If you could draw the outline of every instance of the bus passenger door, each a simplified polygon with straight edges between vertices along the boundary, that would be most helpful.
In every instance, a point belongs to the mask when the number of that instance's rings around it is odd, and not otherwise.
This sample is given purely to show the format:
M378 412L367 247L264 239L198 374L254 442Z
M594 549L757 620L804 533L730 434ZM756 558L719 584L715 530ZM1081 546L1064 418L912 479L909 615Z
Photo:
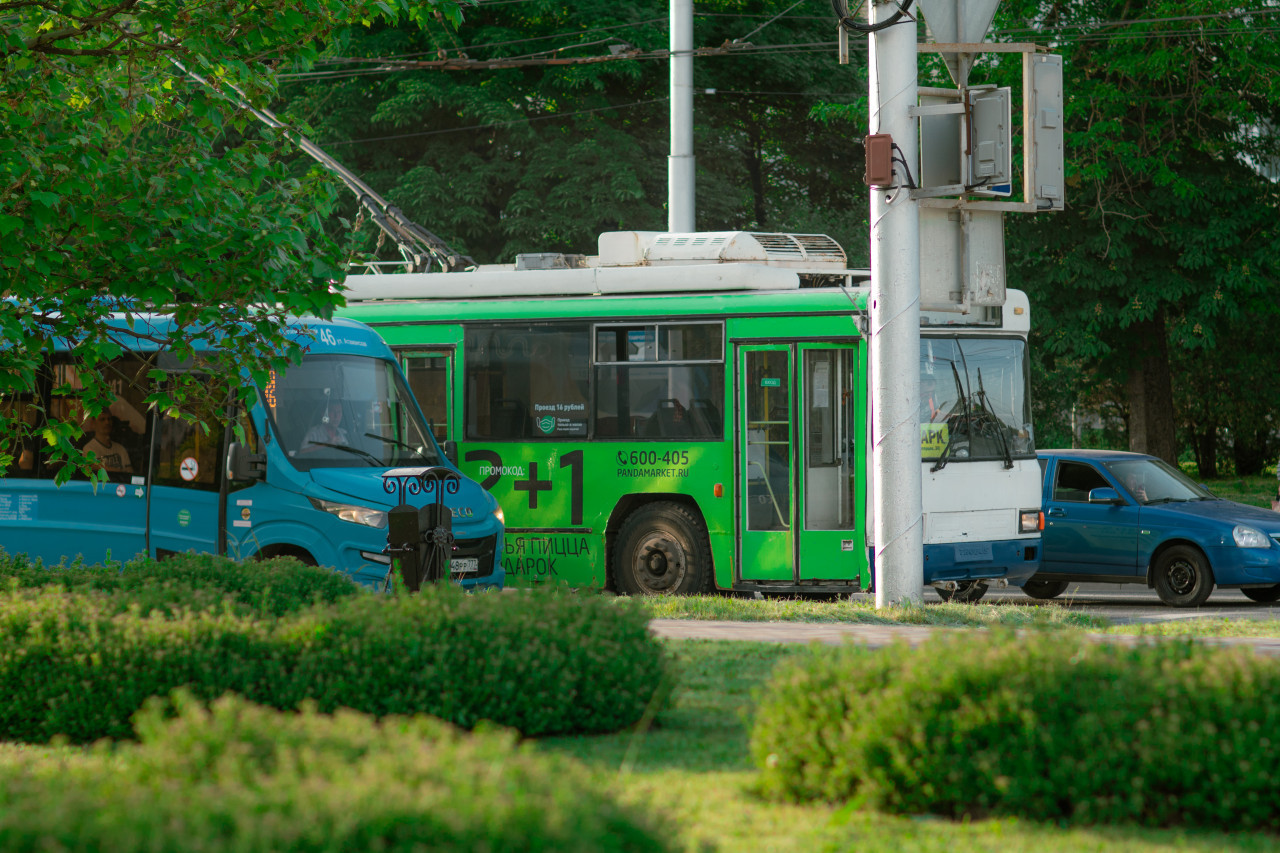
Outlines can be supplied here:
M788 345L740 345L737 350L737 421L740 569L741 580L791 582L794 578L793 549L793 436L792 351Z
M863 441L860 390L863 386L858 345L800 344L802 394L799 427L801 437L799 501L797 516L801 521L797 550L800 580L859 581L863 590L871 585L863 532L857 520L863 517L865 496L856 486L866 470L859 470L860 447Z
M149 495L150 543L152 556L158 559L184 552L219 553L219 528L225 522L219 490L223 476L223 423L206 413L201 416L210 427L207 433L179 418L159 416L152 454L154 463L151 473Z
M435 438L441 445L448 440L458 440L454 428L452 382L454 352L452 348L426 350L397 348L396 353L411 389L427 421L431 426Z

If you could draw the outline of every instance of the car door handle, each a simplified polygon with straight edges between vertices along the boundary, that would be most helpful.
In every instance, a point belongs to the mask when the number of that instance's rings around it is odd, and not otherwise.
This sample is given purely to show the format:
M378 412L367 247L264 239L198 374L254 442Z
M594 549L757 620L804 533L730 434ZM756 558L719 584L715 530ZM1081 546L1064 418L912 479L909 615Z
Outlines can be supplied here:
M1050 508L1047 513L1048 516L1053 517L1064 517L1066 514L1065 509L1061 508Z

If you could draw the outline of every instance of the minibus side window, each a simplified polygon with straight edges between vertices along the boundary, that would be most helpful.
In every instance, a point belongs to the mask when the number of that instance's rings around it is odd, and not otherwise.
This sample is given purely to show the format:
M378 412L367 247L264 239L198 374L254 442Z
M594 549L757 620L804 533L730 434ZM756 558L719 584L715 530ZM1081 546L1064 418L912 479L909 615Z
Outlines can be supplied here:
M97 459L97 463L113 482L126 482L145 475L150 453L151 421L144 400L148 393L145 376L150 365L138 356L128 355L102 365L101 374L111 391L111 400L107 408L97 415L88 415L73 392L83 387L83 378L76 363L68 356L60 356L52 364L52 395L49 402L49 414L52 419L77 423L84 433L75 443L78 448ZM35 476L50 478L55 476L62 463L49 463L46 458ZM78 470L72 478L85 480L87 473ZM71 389L72 393L57 394L58 388Z
M167 416L160 419L155 477L155 484L213 491L219 489L222 470L224 422L215 401L222 396L210 385L208 394L196 399L188 396L185 408L202 423L204 427L180 417Z

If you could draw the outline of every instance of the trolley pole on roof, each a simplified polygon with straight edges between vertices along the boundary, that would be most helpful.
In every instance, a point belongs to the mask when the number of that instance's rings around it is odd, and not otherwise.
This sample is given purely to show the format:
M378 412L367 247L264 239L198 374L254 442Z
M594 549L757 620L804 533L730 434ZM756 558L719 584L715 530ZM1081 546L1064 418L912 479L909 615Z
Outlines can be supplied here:
M695 231L695 172L693 118L693 0L671 0L670 13L670 152L669 161L668 232L685 233Z
M870 195L871 333L873 487L875 600L877 608L923 601L923 540L919 408L920 274L919 209L910 192L907 166L893 161L890 186L872 186ZM870 34L869 67L870 132L890 136L904 163L918 163L916 122L908 111L916 105L918 90L917 73L916 18L900 14L898 22ZM900 9L897 3L875 0L867 8L871 24L884 22Z

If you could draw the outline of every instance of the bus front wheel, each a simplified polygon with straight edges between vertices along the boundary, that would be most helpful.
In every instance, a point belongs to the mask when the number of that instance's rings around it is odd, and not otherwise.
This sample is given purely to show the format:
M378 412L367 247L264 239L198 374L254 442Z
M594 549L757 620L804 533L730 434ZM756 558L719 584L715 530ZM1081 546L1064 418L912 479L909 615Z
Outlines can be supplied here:
M615 579L618 591L630 595L693 594L705 592L709 587L712 574L710 548L706 529L701 520L687 508L674 502L659 502L643 506L632 513L619 531L614 562Z
M987 582L980 580L958 581L956 588L952 590L938 588L937 593L943 602L974 603L981 599L987 591L988 587Z

